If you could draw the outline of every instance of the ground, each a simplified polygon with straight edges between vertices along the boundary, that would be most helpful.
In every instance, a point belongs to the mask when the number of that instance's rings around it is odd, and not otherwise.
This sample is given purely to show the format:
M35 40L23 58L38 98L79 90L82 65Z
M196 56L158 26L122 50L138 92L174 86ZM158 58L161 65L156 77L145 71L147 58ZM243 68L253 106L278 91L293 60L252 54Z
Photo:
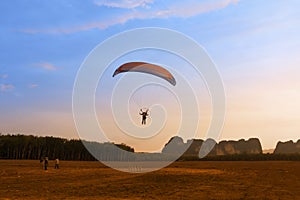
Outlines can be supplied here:
M47 171L43 170L38 161L19 160L15 161L11 160L0 160L0 199L108 199L112 200L127 199L132 199L136 200L141 199L300 199L300 162L279 162L281 161L260 162L176 162L166 168L157 171L144 174L133 174L117 171L109 168L103 165L99 162L87 162L61 161L61 168L57 170L54 169L54 161L50 161L50 165Z

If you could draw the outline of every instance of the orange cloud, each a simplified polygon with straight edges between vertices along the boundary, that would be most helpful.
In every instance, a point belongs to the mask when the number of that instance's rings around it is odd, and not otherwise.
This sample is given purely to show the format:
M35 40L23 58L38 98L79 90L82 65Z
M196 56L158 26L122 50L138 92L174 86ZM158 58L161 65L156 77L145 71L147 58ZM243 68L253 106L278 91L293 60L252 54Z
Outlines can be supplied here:
M0 91L4 92L13 90L15 87L14 85L10 84L1 84L0 87Z
M43 63L39 63L33 64L34 66L42 68L49 71L54 71L58 69L58 67L53 65L53 64L45 62L41 62Z
M29 84L28 87L32 89L36 88L40 85L36 84Z

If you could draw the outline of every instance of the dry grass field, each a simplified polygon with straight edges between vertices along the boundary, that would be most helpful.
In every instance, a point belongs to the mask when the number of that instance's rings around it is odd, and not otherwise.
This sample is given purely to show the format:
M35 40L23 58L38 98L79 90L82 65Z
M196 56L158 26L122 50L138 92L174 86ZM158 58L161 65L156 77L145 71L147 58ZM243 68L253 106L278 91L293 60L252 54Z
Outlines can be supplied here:
M188 199L300 199L300 162L191 162L177 162L161 170L144 174L131 174L117 171L109 168L98 162L83 162L61 161L61 168L57 170L54 169L54 161L50 161L50 166L48 171L44 171L41 167L39 161L17 160L0 160L0 199L115 199Z

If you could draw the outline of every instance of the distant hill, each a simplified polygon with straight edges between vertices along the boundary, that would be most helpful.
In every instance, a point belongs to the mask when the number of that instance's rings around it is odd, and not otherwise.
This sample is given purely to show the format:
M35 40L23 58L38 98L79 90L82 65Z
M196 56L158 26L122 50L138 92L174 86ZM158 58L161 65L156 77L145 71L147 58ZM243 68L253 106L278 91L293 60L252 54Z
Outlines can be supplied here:
M300 154L300 140L299 140L295 143L292 141L282 142L278 142L276 146L276 148L274 152L274 154Z
M265 154L273 154L275 149L264 149L263 152Z

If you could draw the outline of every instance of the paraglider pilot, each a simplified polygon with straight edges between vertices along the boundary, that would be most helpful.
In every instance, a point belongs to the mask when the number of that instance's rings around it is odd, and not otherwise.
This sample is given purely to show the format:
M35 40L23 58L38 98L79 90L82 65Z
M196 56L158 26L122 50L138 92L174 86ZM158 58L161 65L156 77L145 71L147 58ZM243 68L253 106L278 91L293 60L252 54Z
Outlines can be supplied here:
M142 125L146 125L146 121L148 114L148 108L145 112L141 109L140 108L140 113L139 113L142 117L142 123L141 121Z

